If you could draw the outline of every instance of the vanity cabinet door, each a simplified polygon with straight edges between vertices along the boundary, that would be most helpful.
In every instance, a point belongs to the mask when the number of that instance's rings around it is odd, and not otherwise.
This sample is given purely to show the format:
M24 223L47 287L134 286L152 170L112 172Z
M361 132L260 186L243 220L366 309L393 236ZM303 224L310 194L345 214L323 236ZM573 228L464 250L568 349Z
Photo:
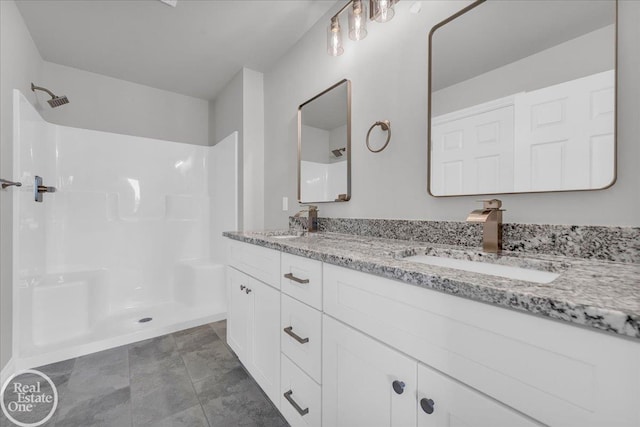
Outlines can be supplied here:
M539 427L543 424L538 423L474 390L422 364L418 364L418 391L417 395L418 427Z
M325 315L323 319L323 361L322 414L324 426L339 427L416 427L416 394L417 362L365 335Z
M227 297L228 301L227 330L227 342L243 363L248 353L247 347L249 342L249 313L250 299L245 291L249 285L250 277L231 267L227 267Z
M279 408L280 400L279 394L280 386L280 292L265 284L255 279L250 279L248 286L249 311L248 318L250 323L249 328L249 343L247 347L249 353L244 365L274 404Z
M227 273L228 314L227 337L227 342L247 369L271 400L279 407L280 355L280 292L265 284L229 266Z

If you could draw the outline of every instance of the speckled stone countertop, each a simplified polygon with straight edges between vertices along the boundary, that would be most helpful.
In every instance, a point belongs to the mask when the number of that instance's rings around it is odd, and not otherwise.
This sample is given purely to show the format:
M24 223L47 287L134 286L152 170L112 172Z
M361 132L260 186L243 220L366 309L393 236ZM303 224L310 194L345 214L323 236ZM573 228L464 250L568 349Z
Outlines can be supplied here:
M388 278L466 298L544 316L633 338L640 339L640 264L612 262L517 252L504 252L499 255L485 254L475 249L412 241L323 232L301 237L277 238L288 235L287 231L275 232L224 232L224 236L236 240L265 247ZM498 264L537 268L561 274L558 278L547 284L541 284L434 266L403 260L404 256L429 252L448 255L459 259L482 260Z

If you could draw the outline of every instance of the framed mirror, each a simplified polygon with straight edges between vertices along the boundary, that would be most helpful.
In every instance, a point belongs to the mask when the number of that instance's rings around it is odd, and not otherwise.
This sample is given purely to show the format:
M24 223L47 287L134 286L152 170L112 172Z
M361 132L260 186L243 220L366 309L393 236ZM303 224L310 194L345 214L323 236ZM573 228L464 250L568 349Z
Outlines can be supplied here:
M344 202L351 198L351 83L346 78L300 105L298 109L298 202L305 203Z
M603 189L614 184L616 177L616 113L617 1L605 0L506 1L496 0L479 0L434 27L429 36L428 190L432 196L444 196L588 190Z

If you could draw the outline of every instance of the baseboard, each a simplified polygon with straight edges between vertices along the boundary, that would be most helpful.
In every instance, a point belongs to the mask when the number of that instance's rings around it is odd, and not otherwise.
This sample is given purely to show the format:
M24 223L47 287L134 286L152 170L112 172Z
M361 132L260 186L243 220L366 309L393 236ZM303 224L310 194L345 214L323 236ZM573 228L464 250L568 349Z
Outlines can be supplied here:
M15 372L15 359L12 357L6 364L4 368L0 371L0 387L4 385L5 381L12 376Z

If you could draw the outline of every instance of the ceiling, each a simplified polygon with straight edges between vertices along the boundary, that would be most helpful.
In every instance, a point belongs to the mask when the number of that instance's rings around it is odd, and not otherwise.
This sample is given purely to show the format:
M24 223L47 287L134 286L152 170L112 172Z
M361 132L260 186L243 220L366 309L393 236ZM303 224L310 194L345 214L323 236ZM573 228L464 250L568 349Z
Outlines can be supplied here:
M179 0L175 8L154 0L18 0L17 5L44 60L162 89L211 100L243 66L264 72L291 47L335 4L337 0Z
M614 23L616 14L615 3L609 0L567 0L545 1L535 0L513 1L489 0L441 27L433 33L433 46L432 51L433 67L432 84L435 91L471 78L603 27Z
M347 121L348 107L348 92L346 83L343 83L327 92L302 107L302 124L329 131L331 131L339 127L346 125Z

